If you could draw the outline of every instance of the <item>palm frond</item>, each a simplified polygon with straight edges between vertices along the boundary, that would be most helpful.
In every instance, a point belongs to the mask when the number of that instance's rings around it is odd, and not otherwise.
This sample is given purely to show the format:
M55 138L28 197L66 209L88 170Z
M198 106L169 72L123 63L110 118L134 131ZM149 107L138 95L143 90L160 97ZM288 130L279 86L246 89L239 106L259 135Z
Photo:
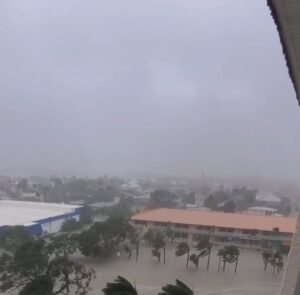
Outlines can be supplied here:
M123 277L119 276L111 283L107 283L106 287L103 289L102 290L105 295L137 295L137 292L134 286L126 279Z
M177 286L178 286L184 289L191 294L193 294L193 290L189 288L186 284L181 281L177 279L176 278L176 282Z
M177 279L176 278L176 283L175 285L171 284L167 284L166 286L162 287L163 292L159 293L161 295L193 295L193 291L185 284L181 281Z
M175 254L177 256L182 256L186 254L190 251L190 247L188 243L186 242L182 242L178 244L177 247Z

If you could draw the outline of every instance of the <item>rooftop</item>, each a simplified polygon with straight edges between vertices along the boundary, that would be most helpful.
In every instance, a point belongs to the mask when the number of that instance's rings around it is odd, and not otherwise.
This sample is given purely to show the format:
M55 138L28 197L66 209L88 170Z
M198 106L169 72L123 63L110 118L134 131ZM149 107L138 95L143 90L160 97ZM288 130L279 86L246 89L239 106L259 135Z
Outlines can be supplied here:
M278 197L272 194L259 194L261 195L257 195L256 198L257 201L271 202L275 202L280 203L282 200Z
M257 210L266 211L275 212L279 210L273 208L267 207L249 207L248 210Z
M280 232L293 233L295 232L296 218L276 216L269 216L238 214L233 213L213 212L194 211L179 209L166 209L162 208L142 212L135 214L131 220L152 221L165 222L186 224L193 225L199 225L220 227L263 230L268 231L272 231L275 226L279 228Z
M76 208L80 208L82 206L51 203L32 202L22 201L1 200L0 203L0 227L3 226L28 225L35 221L64 214L73 212Z

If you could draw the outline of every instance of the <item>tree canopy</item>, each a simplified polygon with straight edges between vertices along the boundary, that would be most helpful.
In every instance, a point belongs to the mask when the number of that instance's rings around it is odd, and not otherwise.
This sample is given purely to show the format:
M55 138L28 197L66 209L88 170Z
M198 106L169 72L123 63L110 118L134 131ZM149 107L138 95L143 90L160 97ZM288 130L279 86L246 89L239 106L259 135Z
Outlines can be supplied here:
M88 270L83 266L69 259L67 255L60 256L58 252L49 248L47 242L42 239L34 239L25 243L18 248L13 255L3 254L0 258L0 290L3 292L20 289L20 295L51 295L66 294L66 291L72 289L77 295L84 295L88 293L90 282L95 272L91 269Z
M121 242L122 242L127 238L131 237L134 230L127 220L123 217L119 216L120 217L110 217L107 221L94 223L89 229L82 232L78 236L79 249L83 255L88 256L95 256L101 258L108 258L112 256L116 251Z

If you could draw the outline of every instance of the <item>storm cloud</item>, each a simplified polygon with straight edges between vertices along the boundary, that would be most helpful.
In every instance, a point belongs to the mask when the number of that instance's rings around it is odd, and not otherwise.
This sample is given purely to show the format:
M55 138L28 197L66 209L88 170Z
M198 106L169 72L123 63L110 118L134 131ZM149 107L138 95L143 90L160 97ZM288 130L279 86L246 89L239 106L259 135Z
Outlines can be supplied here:
M148 173L153 174L198 176L204 173L211 175L261 175L297 178L300 165L300 114L285 63L276 29L265 1L209 0L202 1L156 0L147 1L133 0L86 1L72 0L53 1L47 0L5 0L0 2L0 174L24 175L43 174L89 175L94 176L105 173L124 174Z

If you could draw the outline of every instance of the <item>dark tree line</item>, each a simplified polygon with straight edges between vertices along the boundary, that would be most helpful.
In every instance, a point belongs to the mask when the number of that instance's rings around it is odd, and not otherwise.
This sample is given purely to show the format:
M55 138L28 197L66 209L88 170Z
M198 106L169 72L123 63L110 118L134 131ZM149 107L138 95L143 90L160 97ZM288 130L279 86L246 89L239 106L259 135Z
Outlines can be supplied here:
M46 239L31 237L25 230L20 236L28 235L28 238L24 239L22 243L19 243L19 239L16 239L14 244L13 240L4 238L4 246L7 241L15 245L9 250L5 250L0 259L0 288L1 292L6 292L16 290L20 290L19 295L49 295L70 294L71 291L81 295L86 295L89 290L89 286L91 281L94 276L94 271L85 267L69 258L69 254L74 252L73 243L68 237L64 235Z

